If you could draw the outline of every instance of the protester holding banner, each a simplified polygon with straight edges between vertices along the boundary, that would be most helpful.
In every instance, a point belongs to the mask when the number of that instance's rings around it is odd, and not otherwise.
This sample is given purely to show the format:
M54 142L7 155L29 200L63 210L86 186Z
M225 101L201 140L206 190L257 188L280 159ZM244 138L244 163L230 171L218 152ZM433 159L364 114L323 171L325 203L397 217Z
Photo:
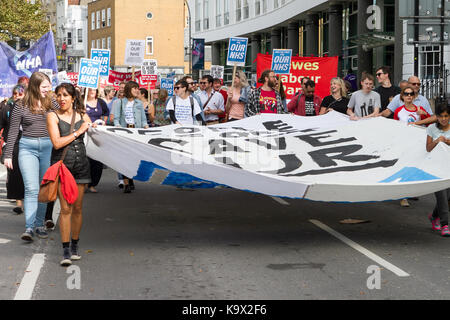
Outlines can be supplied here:
M282 102L280 94L275 90L276 86L276 75L272 70L268 69L263 71L259 80L257 82L263 85L256 89L251 91L249 95L248 101L245 107L245 116L248 117L256 115L263 113L274 113L281 114L285 113L284 111Z
M149 93L147 89L143 88L140 88L139 91L138 98L141 102L143 106L146 116L147 123L150 127L151 125L151 121L149 117L149 103L148 98Z
M283 108L286 113L288 112L287 108L286 95L284 88L284 86L282 81L278 75L277 76L277 82L276 91L279 92L282 100Z
M98 94L98 89L93 89L89 88L87 92L86 108L86 112L93 123L100 120L106 123L109 116L109 110L106 103L103 99L99 99ZM94 193L98 192L95 188L98 184L101 178L103 169L103 164L100 162L93 159L89 158L91 178L91 182L88 186L88 191Z
M307 80L301 93L297 95L291 100L287 106L288 111L300 116L314 116L319 115L322 100L319 96L315 95L315 82L311 80Z
M106 122L107 125L111 125L113 124L113 120L111 119L112 109L112 105L114 101L117 98L115 97L116 93L115 88L112 86L107 86L104 88L104 92L105 96L103 99L105 102L108 108L108 114L109 114L108 118Z
M391 81L392 76L391 73L391 68L387 66L382 66L376 70L375 74L380 85L374 90L380 94L381 102L381 108L380 112L384 111L392 100L396 95L400 94L401 90L400 88L392 84Z
M168 125L171 124L170 119L166 118L166 105L168 97L168 92L164 89L160 89L159 92L158 99L154 100L152 104L150 104L148 112L150 120L151 121L153 126L156 127Z
M44 228L44 224L45 212L47 205L43 203L38 203L39 186L44 174L50 165L50 158L52 146L47 130L46 119L47 113L60 107L57 102L51 99L49 94L52 88L49 77L43 73L39 72L35 72L31 76L28 89L23 100L18 102L14 108L11 116L10 129L8 135L8 143L6 146L4 163L7 168L14 169L13 161L14 145L19 138L19 166L22 174L25 187L24 204L24 208L26 220L26 229L21 238L26 241L33 241L34 231L38 237L47 238L48 235ZM19 129L22 125L22 137L19 137Z
M228 94L226 90L222 89L222 79L218 78L214 78L213 81L213 87L214 91L219 93L222 94L225 107L228 98ZM226 112L223 113L219 115L219 122L221 123L225 122L225 120L227 116Z
M13 151L13 169L7 169L6 190L7 188L7 199L14 199L16 202L16 207L12 210L16 213L19 214L23 213L24 185L22 176L20 170L18 161L19 143L21 132L19 132L19 139L16 140ZM2 155L2 163L4 157L5 147L8 141L7 142L11 114L14 107L18 100L23 99L25 92L25 88L19 84L14 87L12 96L1 109L0 114L0 130L3 130L2 135L4 143Z
M147 120L144 108L141 101L138 98L139 92L139 84L134 81L130 81L125 84L124 91L124 98L116 100L113 105L114 125L127 128L148 128ZM134 188L134 184L133 180L123 176L124 193L130 193ZM119 175L119 181L121 180Z
M413 101L415 94L414 89L410 86L408 86L402 90L400 96L400 100L404 102L404 105L397 109L394 115L394 119L407 123L414 123L420 120L424 120L430 116L423 107L414 105Z
M330 95L325 97L322 101L319 115L325 114L333 110L347 115L347 108L349 101L347 97L347 88L345 84L344 80L338 77L336 77L331 80L330 87Z
M440 142L450 146L450 106L446 103L441 103L436 106L436 113L437 123L428 126L427 132L426 151L431 152ZM427 216L432 224L432 230L441 231L441 235L445 237L450 236L450 232L448 226L449 205L450 197L450 187L441 191L435 192L436 204L432 213Z
M376 92L372 90L374 85L374 78L370 73L363 72L361 78L361 85L362 89L357 91L353 93L350 99L348 106L347 114L349 115L351 120L357 120L363 118L367 118L374 117L378 116L381 105L380 95Z
M203 112L205 116L205 120L208 125L219 124L219 116L225 112L224 101L223 97L219 92L214 91L213 86L213 79L210 75L206 75L201 78L200 83L202 90L198 95L201 101L202 105Z
M180 80L176 82L174 88L175 96L168 100L167 104L166 109L169 113L170 118L173 123L181 125L191 125L195 124L194 119L203 124L203 125L207 125L206 124L201 115L201 110L200 106L195 98L191 96L190 92L188 89L188 84L185 80Z
M65 148L68 146L63 162L74 178L77 185L78 196L73 204L69 204L64 195L61 180L58 189L58 196L61 207L59 222L61 238L63 250L63 259L60 264L65 267L72 264L72 260L80 260L78 245L82 222L82 206L85 187L91 180L89 165L83 138L85 133L91 125L95 127L87 113L75 88L72 84L67 83L63 83L56 88L57 101L60 106L60 109L49 114L47 118L47 125L53 147L51 157L51 163L54 164L61 160ZM73 114L75 112L74 128L71 132L71 125Z
M245 106L248 100L251 89L246 76L242 70L237 70L234 81L233 88L230 87L228 90L228 95L227 108L226 112L228 116L228 121L233 121L243 119L244 117Z

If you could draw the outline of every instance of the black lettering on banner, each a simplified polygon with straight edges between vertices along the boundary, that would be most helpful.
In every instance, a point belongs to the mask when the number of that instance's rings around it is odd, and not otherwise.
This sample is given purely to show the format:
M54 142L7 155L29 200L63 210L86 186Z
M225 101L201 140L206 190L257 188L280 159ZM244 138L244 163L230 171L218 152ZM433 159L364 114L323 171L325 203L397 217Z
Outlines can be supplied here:
M274 140L276 144L274 145L268 143L264 141L257 139L247 139L244 141L255 143L260 146L262 146L269 150L286 150L286 141L284 137L280 137L282 138L275 138Z
M285 155L280 155L279 158L284 162L285 166L284 168L273 171L257 171L261 173L272 174L283 174L294 171L302 166L302 161L294 154L289 154Z
M399 159L395 159L393 160L384 160L374 163L370 163L357 166L348 166L342 167L332 168L317 170L311 170L295 174L283 175L285 177L299 177L311 175L319 175L332 173L339 172L350 172L370 169L379 168L385 168L394 166Z
M191 153L183 150L170 147L166 146L164 146L161 144L168 142L177 144L181 146L184 146L189 143L188 142L183 140L178 139L164 138L156 138L148 141L148 144L165 149L173 151L177 151L188 154L192 154Z
M246 132L239 132L234 131L230 132L224 132L220 134L220 137L227 138L235 138L248 137L249 134Z
M337 146L339 147L328 148L310 152L308 153L314 161L321 167L330 167L339 165L333 160L339 160L347 162L355 163L356 162L367 161L371 159L376 159L380 156L364 155L350 155L360 150L364 146L354 144L356 145Z
M216 154L220 154L223 152L233 151L234 152L248 152L250 151L245 151L241 148L230 143L225 140L219 140L221 139L217 140L209 140L210 149L210 153L211 155Z
M231 158L227 157L216 157L215 160L219 162L236 168L241 169L243 168L238 164L234 162Z
M319 147L333 144L337 144L351 141L358 140L357 139L353 137L349 138L344 138L336 140L328 141L320 141L320 139L330 138L332 136L330 135L324 135L330 133L335 133L338 131L334 130L330 130L332 131L318 132L306 135L296 136L296 138L298 138L314 147Z
M271 121L263 122L264 127L268 130L274 130L287 133L296 132L298 132L298 130L280 120L276 120L278 121Z
M143 135L153 135L158 134L162 132L162 130L155 130L143 129L139 129L138 132L138 134Z
M129 134L133 134L133 131L126 128L114 127L110 127L112 128L107 128L107 131L113 132L114 133L118 131L122 131L127 133Z
M198 128L190 127L183 127L179 128L176 128L174 131L175 133L180 134L191 134L196 133L202 131Z

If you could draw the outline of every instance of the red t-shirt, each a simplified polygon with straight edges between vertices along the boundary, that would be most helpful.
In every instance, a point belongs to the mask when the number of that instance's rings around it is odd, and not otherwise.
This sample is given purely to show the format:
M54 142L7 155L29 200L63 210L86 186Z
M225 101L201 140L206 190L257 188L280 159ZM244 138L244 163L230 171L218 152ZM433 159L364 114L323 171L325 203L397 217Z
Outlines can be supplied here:
M259 101L260 113L277 113L277 105L276 94L274 90L268 91L262 90L261 88L261 93Z

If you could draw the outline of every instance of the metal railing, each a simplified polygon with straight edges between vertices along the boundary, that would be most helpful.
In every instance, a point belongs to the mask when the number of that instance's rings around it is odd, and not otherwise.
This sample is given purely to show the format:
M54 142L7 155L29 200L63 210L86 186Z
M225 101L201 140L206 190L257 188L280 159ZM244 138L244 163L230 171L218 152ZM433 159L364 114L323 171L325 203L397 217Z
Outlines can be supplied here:
M450 70L445 69L445 65L443 71L442 69L438 78L424 79L421 80L421 94L429 100L432 99L445 99L449 96L448 92L448 79L450 75Z

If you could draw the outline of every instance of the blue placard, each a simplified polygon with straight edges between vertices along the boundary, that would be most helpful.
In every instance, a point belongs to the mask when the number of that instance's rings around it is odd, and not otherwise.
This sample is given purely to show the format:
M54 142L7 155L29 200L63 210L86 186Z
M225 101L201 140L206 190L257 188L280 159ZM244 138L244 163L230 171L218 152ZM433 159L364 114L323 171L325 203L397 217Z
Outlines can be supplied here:
M235 37L237 38L230 38L229 43L227 59L227 65L228 65L235 66L233 65L241 66L245 66L246 55L247 51L248 39L246 38L239 38Z
M292 49L275 49L273 50L272 59L272 64L271 68L274 72L276 74L289 74L290 72L291 63L292 55Z
M169 78L161 78L160 88L162 89L166 89L168 91L168 95L171 96L173 96L174 92L174 80Z
M98 87L99 78L101 65L99 61L97 61L90 59L82 58L80 64L78 83L78 86L81 87L97 89Z
M101 69L100 76L107 77L109 77L110 61L110 50L102 49L91 49L91 59L97 61L101 62Z

